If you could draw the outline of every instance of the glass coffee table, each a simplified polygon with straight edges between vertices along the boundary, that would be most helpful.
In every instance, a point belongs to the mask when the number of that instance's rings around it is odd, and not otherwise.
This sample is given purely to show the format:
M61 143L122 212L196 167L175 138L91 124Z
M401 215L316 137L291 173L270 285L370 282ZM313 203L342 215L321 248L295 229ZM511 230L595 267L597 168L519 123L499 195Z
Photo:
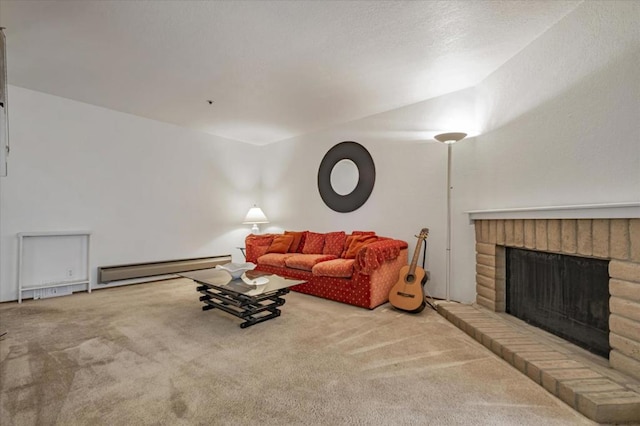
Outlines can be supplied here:
M212 268L181 273L177 275L193 280L198 284L197 291L202 294L199 299L204 303L202 310L219 309L244 320L239 327L244 328L280 316L281 312L279 307L285 304L284 295L288 293L291 286L305 283L306 281L289 279L273 274L262 274L251 271L247 273L255 284L247 284L241 279L233 279L227 271L220 269Z

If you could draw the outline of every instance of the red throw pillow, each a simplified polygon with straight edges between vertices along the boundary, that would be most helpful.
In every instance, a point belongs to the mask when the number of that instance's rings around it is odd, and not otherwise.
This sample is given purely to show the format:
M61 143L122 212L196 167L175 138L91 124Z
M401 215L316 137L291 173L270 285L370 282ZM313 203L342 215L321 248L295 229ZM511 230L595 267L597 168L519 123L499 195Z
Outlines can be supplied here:
M287 253L294 239L294 237L290 235L276 235L267 250L267 253Z
M378 239L375 235L355 235L352 240L343 258L348 259L354 259L359 251L365 246L374 242Z
M296 252L297 253L302 253L302 249L303 249L306 242L307 234L308 236L309 231L304 231L301 238L300 243Z
M296 232L298 231L285 231L284 234L293 236L293 241L290 246L288 252L293 253L300 253L303 246L303 242L302 240L304 235L306 231Z
M323 249L325 241L325 234L312 232L308 232L306 236L306 240L302 252L304 254L323 254Z
M256 235L250 234L252 235L247 236L245 241L246 247L246 261L249 262L257 263L257 258L265 254L272 241L274 236L271 234Z
M346 239L346 235L344 231L338 232L333 232L325 234L325 241L322 254L331 254L339 257L344 249Z
M352 234L347 236L346 237L346 238L343 251L340 256L341 258L345 258L346 255L350 245L352 243L353 239L357 237L357 236Z

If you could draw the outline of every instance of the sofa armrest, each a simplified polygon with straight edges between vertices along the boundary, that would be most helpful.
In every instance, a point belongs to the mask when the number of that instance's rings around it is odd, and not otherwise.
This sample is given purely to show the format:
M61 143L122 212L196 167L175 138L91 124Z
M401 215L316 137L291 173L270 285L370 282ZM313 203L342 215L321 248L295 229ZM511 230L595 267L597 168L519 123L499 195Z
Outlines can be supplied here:
M383 263L387 261L394 260L399 256L401 250L406 249L408 246L407 242L401 240L389 239L383 239L367 245L358 252L354 264L354 269L358 272L369 275L375 270L380 268Z

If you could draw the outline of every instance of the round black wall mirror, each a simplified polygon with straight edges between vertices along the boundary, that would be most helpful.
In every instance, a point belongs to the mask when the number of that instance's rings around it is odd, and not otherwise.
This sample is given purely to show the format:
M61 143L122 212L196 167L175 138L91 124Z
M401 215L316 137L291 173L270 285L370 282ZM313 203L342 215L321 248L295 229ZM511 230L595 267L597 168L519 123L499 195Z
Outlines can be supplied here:
M318 172L318 187L321 198L329 208L335 211L344 213L356 210L366 202L372 192L375 181L375 166L372 158L368 150L358 143L350 141L345 141L334 146L326 153L321 162Z

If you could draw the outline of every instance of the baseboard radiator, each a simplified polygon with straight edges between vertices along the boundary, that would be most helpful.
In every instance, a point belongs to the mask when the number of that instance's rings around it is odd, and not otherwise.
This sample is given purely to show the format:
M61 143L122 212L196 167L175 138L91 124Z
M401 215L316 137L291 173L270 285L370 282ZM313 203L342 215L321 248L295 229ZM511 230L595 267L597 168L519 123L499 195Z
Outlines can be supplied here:
M174 274L183 272L210 268L231 262L231 255L218 256L198 258L174 260L109 266L98 267L98 282L101 284L124 280L143 278Z

